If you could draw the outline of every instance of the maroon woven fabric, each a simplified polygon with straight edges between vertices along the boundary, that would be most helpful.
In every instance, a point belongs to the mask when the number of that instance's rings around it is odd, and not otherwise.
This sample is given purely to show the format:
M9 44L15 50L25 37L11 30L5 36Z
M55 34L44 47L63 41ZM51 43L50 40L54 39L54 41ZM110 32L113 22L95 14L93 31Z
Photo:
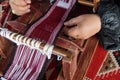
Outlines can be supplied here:
M63 23L66 18L72 7L76 1L77 0L71 0L63 1L65 2L63 3L69 4L66 8L66 5L64 6L65 5L59 6L60 1L61 2L63 2L62 0L56 0L56 1L53 6L52 6L50 10L43 18L39 20L34 24L31 27L26 34L26 36L39 40L46 43L52 44L59 30L60 30ZM21 45L19 45L17 49L16 54L15 56L12 64L6 73L4 77L7 79L18 80L36 80L41 71L43 66L46 59L46 55L43 55L39 50L31 49L29 47Z

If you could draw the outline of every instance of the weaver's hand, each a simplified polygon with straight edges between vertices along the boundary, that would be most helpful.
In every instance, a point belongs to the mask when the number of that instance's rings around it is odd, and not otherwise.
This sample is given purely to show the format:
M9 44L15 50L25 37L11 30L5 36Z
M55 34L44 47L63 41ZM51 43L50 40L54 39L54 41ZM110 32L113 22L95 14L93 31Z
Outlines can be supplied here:
M66 31L67 35L68 35L76 39L86 39L94 35L98 32L100 31L101 27L101 21L99 16L95 14L84 14L86 15L81 15L66 22L63 24L69 29Z
M22 15L26 13L30 12L30 6L31 0L9 0L9 3L12 9L13 14L20 15Z

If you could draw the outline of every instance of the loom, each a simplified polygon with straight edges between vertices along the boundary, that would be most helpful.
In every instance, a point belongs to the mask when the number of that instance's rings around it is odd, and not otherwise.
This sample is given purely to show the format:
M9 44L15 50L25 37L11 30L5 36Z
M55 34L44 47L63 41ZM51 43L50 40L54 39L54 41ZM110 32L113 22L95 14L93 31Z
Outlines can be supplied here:
M0 45L1 49L1 61L3 61L4 62L0 64L2 67L0 70L1 75L2 77L5 74L6 79L9 73L10 75L8 76L10 77L14 74L12 73L10 74L9 71L6 71L10 68L11 70L13 67L14 66L10 67L11 64L10 63L9 68L8 65L10 62L12 56L15 51L19 52L20 51L15 48L16 46L13 42L15 42L16 42L19 47L20 45L19 49L23 48L20 46L23 45L31 47L29 48L35 49L42 52L46 53L46 55L50 58L53 51L53 54L58 55L58 58L61 57L59 58L63 57L62 60L60 60L62 63L62 67L57 76L56 80L82 80L84 77L86 73L88 67L90 63L88 62L90 62L95 50L98 43L98 41L96 37L93 37L87 40L77 40L73 39L70 37L66 36L66 34L64 34L64 28L60 28L58 29L60 30L62 29L62 31L60 31L58 36L55 40L49 43L46 42L46 41L38 39L39 38L31 36L26 32L30 32L30 30L29 29L34 26L38 25L38 23L40 23L45 15L50 9L54 4L54 2L52 3L46 0L44 1L38 1L32 0L32 2L34 2L31 6L31 12L20 17L15 17L17 16L11 13L11 9L7 7L7 10L5 10L5 13L2 19L3 23L2 21L1 33L0 31L2 37L0 37L1 41ZM49 67L50 66L52 65L54 59L53 56L50 60L51 63L48 64L50 64L47 68L46 71L46 75L49 70ZM50 51L50 55L47 55L47 54L49 48L51 48ZM69 12L68 10L66 17L70 11L73 8L70 8ZM64 18L63 20L60 26L63 26ZM47 50L46 52L44 52L46 49L43 47L47 46ZM47 80L51 80L51 77L47 77ZM6 46L1 46L4 44L10 44ZM44 74L39 74L43 76L40 79L42 80ZM74 0L71 0L69 1L73 1L73 3L77 2ZM13 79L18 76L16 75L11 79ZM19 79L24 75L22 75L17 79ZM9 39L7 39L3 37L7 37ZM18 72L21 70L23 69L19 69ZM69 7L68 5L65 9ZM42 7L43 8L38 8L38 7ZM71 7L73 6L75 4L73 4ZM65 20L66 18L64 16ZM83 60L86 59L87 58L87 60ZM91 45L90 47L88 46ZM59 3L58 5L60 5ZM41 27L40 29L42 29ZM7 36L6 34L7 32ZM10 41L14 41L12 42ZM54 48L52 47L54 46ZM51 51L52 49L52 53ZM88 53L89 51L89 55ZM7 66L8 68L6 68ZM26 78L25 76L24 78ZM49 25L49 22L48 23ZM36 44L37 43L39 44ZM54 42L54 45L53 44ZM9 50L6 50L7 49ZM85 57L86 55L86 58Z
M0 31L1 35L2 36L10 40L19 45L23 45L21 44L26 45L34 49L38 49L39 50L43 53L47 53L45 54L48 55L49 60L52 53L55 55L57 55L70 59L68 60L72 60L72 56L73 57L71 53L66 51L63 49L61 49L56 46L54 48L54 45L50 45L46 43L47 44L40 42L42 41L38 41L34 39L26 37L22 35L16 34L18 33L13 33L13 32L6 30L8 29L1 28L1 33ZM46 49L44 48L47 47Z

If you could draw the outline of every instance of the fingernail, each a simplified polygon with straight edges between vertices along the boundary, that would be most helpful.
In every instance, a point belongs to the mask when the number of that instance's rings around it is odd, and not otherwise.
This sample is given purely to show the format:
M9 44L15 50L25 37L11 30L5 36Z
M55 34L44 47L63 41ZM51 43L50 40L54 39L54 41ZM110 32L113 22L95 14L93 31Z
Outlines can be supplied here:
M30 5L26 6L29 8L30 8Z
M69 22L64 22L64 25L67 25L68 23Z
M30 9L28 9L27 12L30 12Z

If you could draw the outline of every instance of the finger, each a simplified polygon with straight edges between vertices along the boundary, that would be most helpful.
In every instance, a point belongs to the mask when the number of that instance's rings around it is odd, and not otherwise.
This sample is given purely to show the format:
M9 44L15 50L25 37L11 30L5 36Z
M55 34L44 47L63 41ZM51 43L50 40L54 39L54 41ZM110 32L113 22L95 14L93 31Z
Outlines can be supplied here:
M24 6L28 4L24 1L26 0L11 0L11 2L18 6Z
M23 15L29 12L30 11L24 11L12 10L12 13L20 16L21 15Z
M72 26L77 24L77 21L74 19L72 19L64 23L65 26Z
M20 12L30 12L30 5L27 5L23 7L15 5L13 5L11 6L12 10Z
M73 18L63 24L66 26L72 26L78 24L81 20L81 18L79 17L75 17L77 18Z
M20 15L26 14L26 13L30 12L30 8L24 8L20 10L20 9L15 8L13 9L12 7L12 10L13 14Z
M80 38L79 35L80 35L79 32L78 26L74 26L76 27L70 28L69 31L68 29L66 33L70 36L76 39Z
M75 26L75 27L69 29L67 33L68 35L76 39L87 39L92 36L96 34L96 33L100 31L100 26L95 26L89 25L91 26L86 25L83 25L79 24L79 26Z
M19 6L17 7L16 5L15 10L23 11L30 10L30 5L27 5L23 7Z
M11 8L15 10L25 10L30 8L30 5L20 6L18 6L14 4L12 4Z
M24 1L28 4L31 4L31 0L26 0Z

